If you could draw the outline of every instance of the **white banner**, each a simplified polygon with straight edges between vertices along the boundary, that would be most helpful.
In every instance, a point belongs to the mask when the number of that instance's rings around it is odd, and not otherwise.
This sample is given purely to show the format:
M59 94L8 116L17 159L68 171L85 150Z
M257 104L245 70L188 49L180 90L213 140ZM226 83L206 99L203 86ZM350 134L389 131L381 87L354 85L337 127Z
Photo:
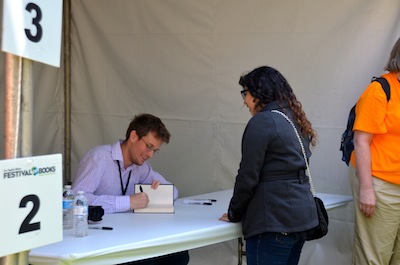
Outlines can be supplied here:
M61 37L62 21L62 0L4 0L3 13L3 25L2 50L6 52L37 61L57 67L61 66L60 65Z
M1 204L0 233L2 240L0 247L0 257L32 249L33 248L61 241L63 236L62 229L62 158L61 154L50 155L6 160L0 160L0 198Z

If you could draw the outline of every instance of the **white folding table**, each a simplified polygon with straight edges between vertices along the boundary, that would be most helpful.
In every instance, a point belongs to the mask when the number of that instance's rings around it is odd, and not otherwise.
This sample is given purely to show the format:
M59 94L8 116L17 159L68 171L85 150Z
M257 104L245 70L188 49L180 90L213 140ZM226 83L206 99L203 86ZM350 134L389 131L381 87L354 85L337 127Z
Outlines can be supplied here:
M91 226L102 226L113 227L113 230L89 230L88 236L83 238L76 238L71 235L71 230L65 230L63 241L33 249L29 252L29 263L33 265L80 264L114 264L144 259L218 243L242 237L241 224L225 222L218 220L227 210L230 199L232 195L232 190L225 190L175 200L175 214L141 214L129 212L104 215L102 221L97 224L91 224ZM351 196L324 194L318 194L324 202L327 209L331 209L346 204L352 200ZM190 205L181 203L185 199L214 199L218 201L210 205Z

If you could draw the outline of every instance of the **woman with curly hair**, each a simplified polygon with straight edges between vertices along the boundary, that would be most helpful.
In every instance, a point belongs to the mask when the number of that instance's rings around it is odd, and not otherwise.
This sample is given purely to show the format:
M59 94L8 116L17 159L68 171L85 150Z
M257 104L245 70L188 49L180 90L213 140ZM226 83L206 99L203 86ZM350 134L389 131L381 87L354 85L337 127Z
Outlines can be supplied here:
M246 256L248 265L285 264L289 265L298 264L301 251L306 239L307 231L318 225L316 208L306 171L306 165L300 144L291 124L281 115L271 110L277 110L288 116L293 122L302 139L307 158L311 155L310 146L316 146L316 134L305 114L291 87L281 73L275 69L264 65L239 78L239 84L244 88L241 92L245 104L249 109L252 116L245 129L242 140L242 156L232 196L227 212L219 220L233 222L242 222L243 235L246 241Z

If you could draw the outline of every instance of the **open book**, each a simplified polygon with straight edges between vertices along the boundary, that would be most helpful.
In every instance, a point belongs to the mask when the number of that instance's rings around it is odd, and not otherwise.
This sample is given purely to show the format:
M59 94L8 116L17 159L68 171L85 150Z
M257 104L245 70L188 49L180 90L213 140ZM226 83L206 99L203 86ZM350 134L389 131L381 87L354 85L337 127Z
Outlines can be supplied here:
M142 209L135 209L134 212L137 213L174 213L174 184L165 184L159 185L156 190L152 189L150 184L135 184L135 193L145 192L149 198L149 203L147 207Z

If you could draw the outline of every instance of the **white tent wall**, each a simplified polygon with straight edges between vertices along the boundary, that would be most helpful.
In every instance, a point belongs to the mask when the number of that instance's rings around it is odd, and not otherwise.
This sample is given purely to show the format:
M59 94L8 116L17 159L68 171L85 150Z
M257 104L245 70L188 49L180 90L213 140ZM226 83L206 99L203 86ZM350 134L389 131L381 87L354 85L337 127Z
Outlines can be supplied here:
M159 155L151 159L152 166L178 187L181 197L232 188L240 160L240 146L242 133L247 122L251 117L240 96L239 75L262 65L269 65L281 71L293 88L319 136L319 144L314 150L311 160L311 169L318 192L351 195L347 174L347 167L341 160L339 149L340 136L345 127L348 111L368 84L372 76L383 74L383 67L393 44L400 35L400 0L339 0L335 1L317 0L226 0L72 0L72 116L71 169L73 179L79 161L87 150L97 145L111 143L118 139L124 139L127 126L134 115L145 112L160 116L172 134L171 142L163 147ZM63 84L63 69L35 63L33 149L34 155L63 152L64 131ZM353 232L353 203L330 212L331 222L329 235L319 241L306 243L301 260L301 264L350 264ZM232 241L191 251L191 264L237 264L237 241ZM4 131L4 108L0 108L0 130ZM0 89L0 100L4 102L4 89ZM2 137L0 148L4 150L4 141Z

